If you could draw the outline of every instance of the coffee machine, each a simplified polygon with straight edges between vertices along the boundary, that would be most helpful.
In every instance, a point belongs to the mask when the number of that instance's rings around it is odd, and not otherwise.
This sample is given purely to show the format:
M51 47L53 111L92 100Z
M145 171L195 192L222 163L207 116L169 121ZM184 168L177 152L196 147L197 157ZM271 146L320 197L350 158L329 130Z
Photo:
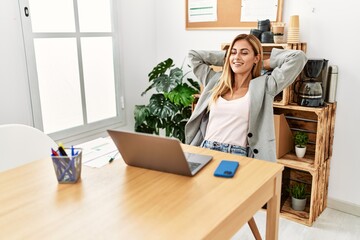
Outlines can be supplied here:
M324 102L327 85L327 68L328 60L324 59L309 59L306 64L300 76L301 79L295 85L295 91L297 95L297 103L302 106L319 107L323 106Z

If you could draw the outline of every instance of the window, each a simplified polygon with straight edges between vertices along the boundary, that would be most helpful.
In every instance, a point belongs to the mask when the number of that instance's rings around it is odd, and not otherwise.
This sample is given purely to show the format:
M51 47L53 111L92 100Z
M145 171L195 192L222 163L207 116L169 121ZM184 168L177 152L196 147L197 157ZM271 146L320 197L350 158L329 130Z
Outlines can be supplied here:
M123 119L121 98L121 86L119 76L119 54L114 2L110 0L19 0L22 17L24 39L28 69L33 114L35 127L41 129L56 140L69 138L96 130L104 129L116 125L120 125Z

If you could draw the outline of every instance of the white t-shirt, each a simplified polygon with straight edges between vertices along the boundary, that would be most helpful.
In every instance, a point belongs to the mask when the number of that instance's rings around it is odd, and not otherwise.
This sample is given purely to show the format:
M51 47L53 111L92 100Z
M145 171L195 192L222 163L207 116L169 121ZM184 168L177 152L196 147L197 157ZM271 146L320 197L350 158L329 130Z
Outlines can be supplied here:
M229 101L221 97L219 97L215 103L211 105L210 109L209 120L207 127L206 133L205 140L214 141L247 147L247 133L249 125L249 121L250 95L249 90L243 97Z

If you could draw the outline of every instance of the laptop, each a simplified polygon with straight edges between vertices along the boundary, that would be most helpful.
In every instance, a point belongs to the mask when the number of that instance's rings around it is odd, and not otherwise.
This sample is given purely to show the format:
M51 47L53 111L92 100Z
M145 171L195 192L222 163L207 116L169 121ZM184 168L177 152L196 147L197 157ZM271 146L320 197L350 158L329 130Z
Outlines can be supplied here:
M201 170L212 158L213 156L190 153L186 153L182 150L180 141L176 139L142 133L113 130L107 130L110 136L114 142L126 164L131 166L138 167L181 175L189 176L193 176Z

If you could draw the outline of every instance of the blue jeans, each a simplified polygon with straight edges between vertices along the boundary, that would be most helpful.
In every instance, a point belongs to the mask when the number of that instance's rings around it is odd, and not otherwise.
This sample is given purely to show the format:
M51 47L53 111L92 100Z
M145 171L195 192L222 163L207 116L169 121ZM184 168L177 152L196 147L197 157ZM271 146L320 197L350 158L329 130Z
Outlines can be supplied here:
M201 147L206 148L213 150L224 152L228 153L235 154L243 156L247 156L248 154L248 148L236 145L229 144L212 141L204 140L201 145Z

